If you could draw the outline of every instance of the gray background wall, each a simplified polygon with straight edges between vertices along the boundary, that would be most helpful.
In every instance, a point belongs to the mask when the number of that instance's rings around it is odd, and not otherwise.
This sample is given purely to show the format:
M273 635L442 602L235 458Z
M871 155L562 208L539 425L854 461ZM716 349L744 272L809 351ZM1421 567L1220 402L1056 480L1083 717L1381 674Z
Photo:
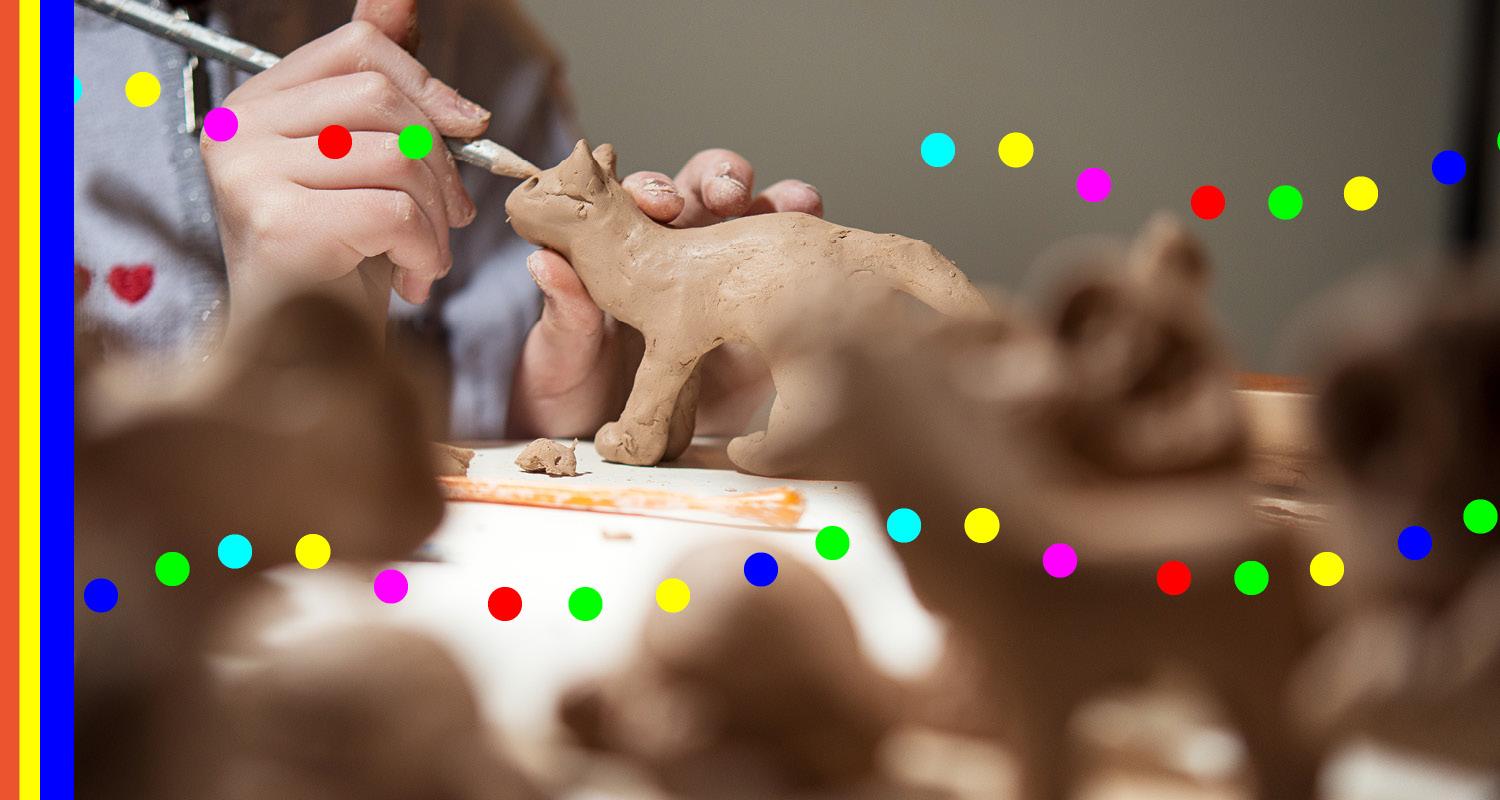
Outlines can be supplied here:
M788 175L806 179L823 190L829 216L845 223L931 240L977 280L1019 288L1032 261L1051 243L1086 232L1129 233L1157 208L1183 214L1209 244L1217 266L1216 302L1247 365L1270 370L1296 363L1278 336L1300 304L1363 266L1425 257L1441 244L1454 191L1429 177L1432 154L1459 145L1453 129L1460 7L1456 0L1263 0L1259 2L1028 0L997 2L597 2L525 0L524 4L566 57L582 123L592 140L616 143L624 169L674 170L694 151L713 144L735 148L754 161L761 186ZM1283 181L1302 187L1307 207L1296 221L1279 222L1266 211L1265 193ZM1036 159L1025 169L1007 169L996 159L996 141L1012 129L1028 133L1036 144ZM1103 166L1114 178L1113 195L1101 205L1084 204L1074 192L1074 177L1087 166ZM1188 210L1188 192L1203 182L1224 188L1229 206L1216 222L1198 221ZM921 164L917 143L936 129L952 134L959 149L954 163L940 171ZM1358 215L1342 203L1343 182L1360 173L1378 181L1381 197L1375 209Z

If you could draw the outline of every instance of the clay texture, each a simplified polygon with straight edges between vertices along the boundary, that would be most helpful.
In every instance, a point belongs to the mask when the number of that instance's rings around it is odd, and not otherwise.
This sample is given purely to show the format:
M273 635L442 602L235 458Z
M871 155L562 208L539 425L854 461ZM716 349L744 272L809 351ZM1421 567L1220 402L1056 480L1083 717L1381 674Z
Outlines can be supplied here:
M568 447L549 439L539 438L527 445L517 457L515 462L522 471L532 473L544 473L553 477L577 476L576 450L577 442Z
M517 186L505 204L514 228L525 239L565 255L599 307L642 333L646 348L623 414L597 431L595 446L605 460L650 466L681 452L691 438L693 417L678 399L703 355L727 341L749 345L766 357L778 395L766 430L732 440L728 456L743 471L767 475L786 474L776 451L800 438L804 409L819 403L820 377L801 368L776 334L790 320L799 320L804 328L817 329L834 305L901 291L944 314L980 318L990 313L985 299L953 264L929 244L891 234L868 233L800 213L774 213L736 219L704 228L676 229L658 225L641 212L615 176L615 153L607 144L592 153L582 140L566 160Z
M1021 798L1056 800L1076 796L1080 765L1071 757L1069 721L1086 702L1123 683L1138 686L1162 662L1188 669L1218 700L1244 739L1262 799L1293 800L1312 798L1317 754L1288 734L1287 710L1276 701L1311 637L1292 588L1248 600L1228 587L1199 588L1169 599L1153 587L1152 574L1166 560L1186 560L1199 580L1227 581L1239 562L1256 558L1276 576L1306 570L1284 531L1255 524L1245 501L1243 427L1233 400L1233 370L1207 318L1202 254L1178 224L1159 218L1127 253L1082 260L1037 316L864 337L825 363L825 381L841 396L844 410L820 448L843 457L842 474L867 483L883 515L902 505L920 510L924 535L896 549L923 604L952 620L980 648L990 696L1001 709L1022 769ZM1003 527L999 538L980 546L959 533L971 508L994 508ZM1079 557L1078 570L1060 581L1042 570L1039 556L1058 541L1072 545Z

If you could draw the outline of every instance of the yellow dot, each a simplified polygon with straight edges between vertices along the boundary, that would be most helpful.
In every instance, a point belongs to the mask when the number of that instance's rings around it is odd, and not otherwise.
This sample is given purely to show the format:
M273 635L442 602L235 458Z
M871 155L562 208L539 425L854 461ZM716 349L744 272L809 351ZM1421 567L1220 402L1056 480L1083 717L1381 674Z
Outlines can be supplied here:
M331 555L331 546L326 538L318 534L307 534L299 539L295 547L295 557L300 565L308 569L319 569L328 563Z
M656 591L656 601L660 608L667 613L677 613L685 609L690 601L690 591L688 585L682 580L675 578L668 578L659 584Z
M1365 211L1375 206L1378 199L1378 186L1371 178L1363 176L1357 176L1352 178L1346 183L1343 194L1346 204L1355 211Z
M986 543L992 541L998 535L1000 524L996 513L988 508L979 507L970 511L966 517L964 524L965 533L973 541L977 543Z
M151 106L158 100L161 93L160 81L153 74L146 72L137 72L129 77L125 85L125 93L129 101L134 105L142 108Z
M998 150L999 158L1007 167L1020 168L1030 163L1034 154L1034 146L1032 141L1026 134L1018 132L1010 132L999 141Z
M1330 587L1336 585L1342 580L1345 570L1344 564L1340 556L1332 552L1324 552L1317 554L1310 562L1310 574L1315 583L1325 587Z

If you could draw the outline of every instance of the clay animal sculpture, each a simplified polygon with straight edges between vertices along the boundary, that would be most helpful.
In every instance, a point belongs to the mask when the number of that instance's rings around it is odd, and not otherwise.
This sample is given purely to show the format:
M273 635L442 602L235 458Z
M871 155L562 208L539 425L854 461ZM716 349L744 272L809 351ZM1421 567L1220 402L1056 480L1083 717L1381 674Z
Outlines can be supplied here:
M1333 472L1339 478L1344 539L1335 547L1346 563L1349 596L1338 621L1300 672L1294 706L1312 733L1327 738L1362 735L1485 769L1500 763L1500 575L1500 532L1472 533L1461 519L1464 508L1478 497L1500 503L1500 285L1491 273L1477 269L1432 280L1374 278L1346 288L1325 315L1339 321L1339 334L1323 344L1329 352L1320 385L1318 418ZM1413 525L1427 527L1434 541L1429 555L1410 561L1394 546L1399 532Z
M1081 704L1123 684L1140 684L1165 663L1187 667L1200 678L1244 737L1261 799L1304 800L1313 796L1316 756L1293 743L1279 698L1307 640L1296 582L1279 577L1306 572L1283 531L1258 524L1248 512L1242 426L1233 399L1234 373L1207 315L1203 251L1171 219L1157 218L1124 258L1092 262L1063 289L1037 324L955 324L923 336L902 335L856 344L828 363L824 384L844 398L847 410L822 446L843 454L848 468L869 487L882 515L904 506L921 514L921 536L896 547L920 599L980 642L992 693L1003 706L1022 770L1021 798L1057 800L1073 796L1080 772L1070 750L1069 721ZM1251 559L1265 565L1273 577L1269 591L1251 598L1234 590L1236 566ZM1156 585L1156 572L1167 561L1183 561L1191 569L1191 589L1168 597ZM998 537L982 545L964 535L973 509L991 509L1001 525Z
M788 797L841 797L878 779L877 748L895 720L900 701L896 685L876 671L861 654L851 620L834 591L808 567L789 557L780 557L778 579L772 587L752 587L741 575L745 556L762 546L742 543L714 545L689 554L668 572L692 586L692 606L682 614L651 614L632 665L598 686L574 691L564 704L564 719L586 747L619 755L640 765L675 796L733 798Z
M753 347L767 360L778 396L766 430L735 438L729 445L729 459L743 471L769 475L782 474L775 455L778 448L799 434L796 416L803 407L816 402L820 379L798 368L776 348L773 330L808 310L808 287L842 286L846 293L825 295L828 304L848 303L849 292L874 287L908 294L943 314L976 318L989 314L987 302L962 273L929 244L891 234L873 234L800 213L774 213L737 219L700 229L672 229L652 222L616 180L614 148L605 144L592 153L581 140L569 158L516 187L505 204L513 227L523 238L566 256L597 305L644 335L645 351L623 414L597 431L595 449L608 461L648 466L679 455L691 439L693 415L678 399L703 354L729 341ZM819 323L803 317L802 325L816 327Z
M241 606L244 593L265 586L256 573L291 561L300 536L318 532L330 540L336 560L374 562L403 557L434 530L443 512L415 402L401 379L386 365L364 318L329 298L308 295L292 299L228 336L221 349L198 369L179 378L121 363L100 366L83 359L78 368L75 529L78 784L80 796L128 798L220 797L217 784L230 747L208 657L223 645L214 638L226 615ZM219 565L216 545L229 533L243 533L253 544L249 565L235 571ZM169 587L153 577L153 563L167 550L182 553L189 565L187 582ZM98 577L118 586L119 604L104 614L85 607L83 586Z

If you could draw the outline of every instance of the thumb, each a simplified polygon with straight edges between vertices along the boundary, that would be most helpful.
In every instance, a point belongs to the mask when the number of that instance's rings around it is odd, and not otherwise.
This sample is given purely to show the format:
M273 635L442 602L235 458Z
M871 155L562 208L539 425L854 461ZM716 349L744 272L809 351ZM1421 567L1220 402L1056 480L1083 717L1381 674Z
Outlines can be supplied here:
M558 253L548 250L538 250L527 258L527 268L545 297L538 329L560 345L571 339L583 345L599 339L603 333L604 316L568 262Z
M420 38L416 8L416 0L357 0L352 17L352 21L363 21L371 23L387 37L411 53L416 53Z

